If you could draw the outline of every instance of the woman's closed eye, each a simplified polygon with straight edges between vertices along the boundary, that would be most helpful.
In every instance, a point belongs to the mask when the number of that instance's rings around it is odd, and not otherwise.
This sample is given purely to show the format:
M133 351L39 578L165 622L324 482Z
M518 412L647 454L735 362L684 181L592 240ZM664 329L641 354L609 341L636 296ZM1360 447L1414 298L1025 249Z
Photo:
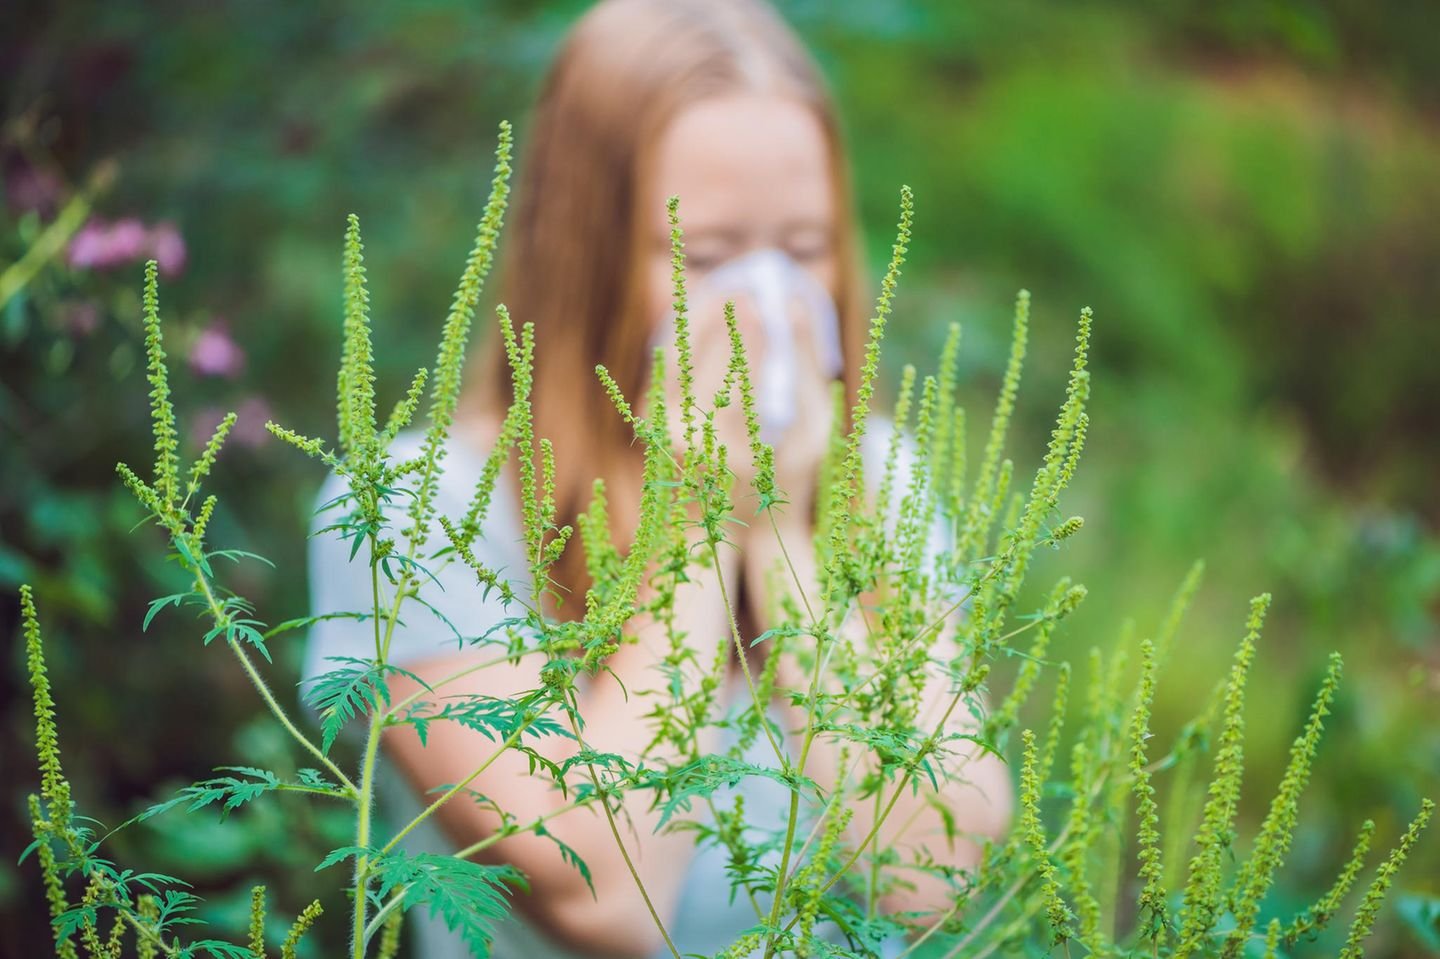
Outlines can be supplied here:
M696 252L687 248L685 252L685 265L688 274L692 277L708 273L721 265L731 257L720 252L706 251Z
M809 265L821 262L832 254L833 246L831 231L827 228L816 226L809 226L787 232L783 239L781 247L789 256L798 262Z
M743 253L745 248L743 231L708 225L686 233L684 240L685 265L688 272L694 275L711 271Z

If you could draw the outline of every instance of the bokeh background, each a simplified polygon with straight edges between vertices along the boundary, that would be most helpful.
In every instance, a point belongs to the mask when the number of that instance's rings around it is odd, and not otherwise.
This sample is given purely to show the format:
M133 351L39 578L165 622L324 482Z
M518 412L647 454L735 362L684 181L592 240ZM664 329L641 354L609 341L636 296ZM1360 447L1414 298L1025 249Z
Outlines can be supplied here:
M884 262L901 182L914 186L919 214L886 366L930 362L950 320L964 324L964 389L974 421L986 421L1005 354L1014 290L1034 291L1034 331L1014 450L1019 468L1034 468L1060 395L1078 308L1096 309L1095 398L1087 459L1064 511L1086 516L1085 533L1036 567L1036 587L1066 572L1090 587L1090 599L1063 632L1061 654L1080 663L1089 647L1152 631L1193 559L1205 558L1208 573L1159 694L1161 741L1199 708L1241 635L1248 596L1269 589L1276 597L1250 692L1246 818L1258 821L1332 648L1347 654L1346 675L1283 881L1266 911L1300 908L1322 891L1364 817L1388 844L1440 778L1440 11L1424 0L1206 0L962 3L939 0L780 3L824 66L847 121L874 274ZM383 389L398 395L416 366L427 364L486 189L497 121L514 118L523 144L527 109L546 63L583 4L440 0L399 4L9 2L0 13L0 593L0 634L8 638L0 692L0 954L30 956L47 935L32 864L16 867L33 770L14 588L34 583L48 636L66 757L84 811L111 825L221 763L289 769L296 761L227 655L181 614L140 629L147 598L171 592L176 572L112 472L115 460L145 461L149 442L138 301L143 258L157 256L177 400L192 448L228 408L241 418L220 464L214 541L272 557L282 572L242 564L234 582L272 623L304 612L303 529L319 469L263 432L266 418L329 436L340 313L339 251L345 213L357 212L365 228ZM251 881L269 880L286 914L309 901L316 854L348 839L329 809L283 801L258 804L226 823L175 814L116 838L117 858L195 881L220 932L241 923ZM1440 955L1440 842L1431 836L1403 873L1372 955ZM299 639L279 644L275 683L293 684Z

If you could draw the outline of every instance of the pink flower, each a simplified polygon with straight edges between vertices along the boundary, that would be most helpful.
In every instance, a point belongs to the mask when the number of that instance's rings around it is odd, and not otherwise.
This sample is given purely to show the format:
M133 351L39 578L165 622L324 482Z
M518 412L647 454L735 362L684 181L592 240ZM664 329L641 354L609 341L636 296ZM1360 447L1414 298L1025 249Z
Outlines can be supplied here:
M93 219L85 224L72 238L68 250L68 259L71 266L77 268L108 269L134 262L150 251L149 234L144 224L138 219L131 217L109 224Z
M79 269L91 268L104 264L108 251L109 230L101 221L91 220L81 227L71 239L67 252L67 258L71 267Z
M200 409L193 414L190 420L189 431L189 443L192 448L199 449L205 446L224 417L226 412L219 407L209 406Z
M172 276L181 272L187 263L187 248L178 228L172 223L167 221L155 225L149 234L150 255L157 261L158 268L163 275Z
M149 252L149 234L144 223L139 218L127 217L112 224L107 238L108 244L107 252L113 263L118 264L139 260Z
M262 445L273 438L264 424L274 418L273 410L262 396L249 396L241 402L236 411L237 421L231 434L233 440L243 446L254 448Z
M153 257L162 273L169 276L183 271L187 258L187 249L179 230L173 223L164 222L149 228L138 218L129 217L110 223L97 218L87 222L72 238L67 251L67 260L72 268L107 270Z
M259 396L249 396L242 400L236 409L237 419L228 436L227 444L247 448L256 448L268 442L271 436L264 424L274 418L267 400ZM195 414L190 424L190 442L196 448L204 447L227 412L222 407L205 407Z
M200 333L190 347L188 359L191 370L198 376L217 376L233 380L244 370L247 355L230 336L227 323L222 319L218 319Z

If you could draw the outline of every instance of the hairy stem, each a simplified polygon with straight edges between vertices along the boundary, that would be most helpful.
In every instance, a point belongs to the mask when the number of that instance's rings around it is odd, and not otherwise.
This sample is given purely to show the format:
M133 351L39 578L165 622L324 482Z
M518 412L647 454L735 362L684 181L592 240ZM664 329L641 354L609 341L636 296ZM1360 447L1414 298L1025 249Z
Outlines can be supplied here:
M759 723L783 769L789 769L789 761L770 726L765 706L761 701L749 665L734 606L731 603L715 542L711 540L708 545L721 595L722 603L725 608L734 646Z
M600 783L598 773L593 762L587 760L586 765L591 781L601 802L601 806L614 841L654 923L674 959L682 958L655 906L624 842L606 796L606 792ZM578 704L571 700L570 722L577 745L582 753L587 751L577 719Z
M241 663L242 667L272 714L287 732L304 748L309 752L351 793L356 793L356 786L333 761L296 726L279 703L238 640L231 636L227 636L227 643ZM228 621L229 617L222 608L203 570L197 564L193 569L195 580L206 602L212 618L218 624Z
M535 720L531 719L518 726L495 750L481 765L459 782L452 786L397 832L381 850L382 854L390 851L407 835L432 815L441 807L487 770L494 762L517 742L523 733Z

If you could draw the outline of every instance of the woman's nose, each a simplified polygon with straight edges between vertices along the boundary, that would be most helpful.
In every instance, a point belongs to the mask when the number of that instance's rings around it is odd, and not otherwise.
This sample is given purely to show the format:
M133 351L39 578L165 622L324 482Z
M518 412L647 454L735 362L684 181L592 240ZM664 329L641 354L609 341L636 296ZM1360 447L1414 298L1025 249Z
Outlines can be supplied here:
M748 359L753 363L764 354L767 343L764 324L761 318L759 308L752 294L743 292L725 296L725 300L734 303L736 322Z

